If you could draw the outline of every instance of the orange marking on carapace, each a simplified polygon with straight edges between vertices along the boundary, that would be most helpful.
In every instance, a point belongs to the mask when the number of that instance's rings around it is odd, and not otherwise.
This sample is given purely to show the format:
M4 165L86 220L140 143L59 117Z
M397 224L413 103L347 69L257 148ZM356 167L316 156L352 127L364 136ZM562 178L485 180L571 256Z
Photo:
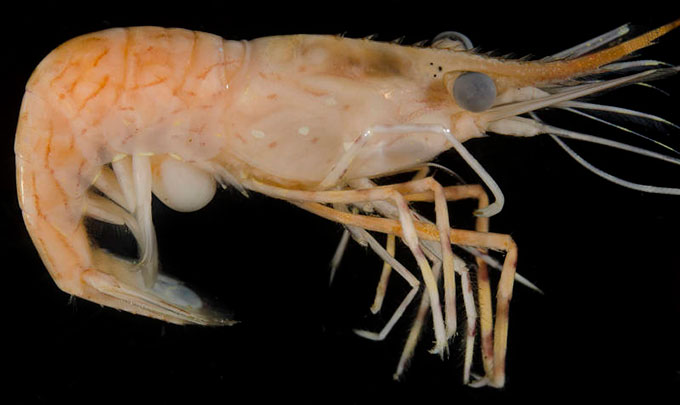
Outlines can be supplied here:
M108 82L109 80L109 76L107 75L103 77L103 78L100 82L98 87L89 95L85 98L81 104L81 105L78 110L79 112L82 111L89 101L96 97L104 88Z

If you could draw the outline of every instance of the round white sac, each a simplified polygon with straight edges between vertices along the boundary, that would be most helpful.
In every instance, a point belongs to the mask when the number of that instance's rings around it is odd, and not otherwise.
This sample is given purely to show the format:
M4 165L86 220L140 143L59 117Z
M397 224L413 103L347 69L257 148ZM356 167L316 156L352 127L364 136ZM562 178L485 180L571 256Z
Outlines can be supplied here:
M172 158L165 158L153 172L154 176L153 183L153 192L164 204L173 209L180 212L190 212L198 210L207 205L212 199L216 191L216 184L214 179L211 175L200 169L188 163Z

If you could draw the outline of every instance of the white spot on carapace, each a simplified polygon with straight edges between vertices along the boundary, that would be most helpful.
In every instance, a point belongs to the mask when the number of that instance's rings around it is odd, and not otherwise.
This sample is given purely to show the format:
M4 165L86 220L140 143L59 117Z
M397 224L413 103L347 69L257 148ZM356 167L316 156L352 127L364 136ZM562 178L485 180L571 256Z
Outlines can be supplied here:
M169 153L169 156L179 161L183 161L184 159L180 156L174 153Z
M251 130L251 135L256 138L260 139L265 137L265 133L263 131L259 130Z
M305 136L308 135L310 130L309 127L305 126L298 128L298 133L301 135Z
M337 101L334 96L328 96L324 98L324 104L328 106L335 106L337 103Z

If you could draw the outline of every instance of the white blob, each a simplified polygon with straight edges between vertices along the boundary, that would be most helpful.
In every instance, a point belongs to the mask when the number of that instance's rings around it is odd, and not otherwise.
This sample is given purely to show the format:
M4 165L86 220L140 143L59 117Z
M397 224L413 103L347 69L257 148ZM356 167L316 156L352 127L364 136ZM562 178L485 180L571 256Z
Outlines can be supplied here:
M176 280L160 274L152 290L171 304L184 308L191 309L200 309L203 305L202 301L198 295L193 291L180 283Z
M153 172L154 176L153 183L153 192L161 201L169 207L177 211L184 212L191 212L201 209L211 201L216 191L216 184L214 178L206 172L188 163L172 158L165 158Z
M298 128L298 133L301 135L305 136L308 135L310 130L309 127L305 126Z
M324 98L324 104L328 106L333 106L337 105L337 101L334 96L328 96Z
M252 136L259 139L264 138L265 134L263 131L259 130L252 130L251 133Z

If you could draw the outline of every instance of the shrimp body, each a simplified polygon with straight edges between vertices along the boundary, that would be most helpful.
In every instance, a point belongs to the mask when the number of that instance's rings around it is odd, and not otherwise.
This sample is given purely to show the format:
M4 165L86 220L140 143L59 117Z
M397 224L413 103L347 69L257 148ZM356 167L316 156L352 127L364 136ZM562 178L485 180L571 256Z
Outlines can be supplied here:
M420 64L412 61L418 49L331 37L273 37L247 42L227 41L213 35L183 30L145 27L126 29L113 29L76 38L55 49L41 62L27 84L15 142L21 205L29 230L57 284L71 294L108 303L108 298L98 299L80 279L82 272L93 267L82 223L87 193L104 166L124 156L147 154L159 158L170 154L191 163L217 162L237 177L254 177L271 182L314 188L355 139L372 126L410 122L446 123L453 108L439 108L441 95L429 95L432 78L439 70L421 57ZM355 176L383 173L429 160L448 147L442 137L416 135L387 139L373 138L350 172Z
M522 62L489 58L456 48L450 41L426 48L328 36L299 35L262 38L246 42L224 40L214 35L184 30L149 27L112 29L75 38L54 50L38 66L27 84L15 141L18 192L25 223L47 269L61 290L104 305L176 323L228 324L232 321L207 306L194 292L168 276L159 275L155 233L151 216L151 192L171 207L185 212L199 209L211 200L217 183L259 192L295 203L308 210L347 225L357 239L369 240L359 231L374 230L402 237L416 259L428 292L439 353L455 331L455 272L470 289L467 271L450 252L450 243L508 251L498 295L499 320L493 338L491 313L481 313L484 366L491 385L503 386L507 307L512 291L517 248L509 237L489 233L482 221L472 235L449 229L445 200L458 198L455 189L443 188L431 178L385 187L375 187L368 179L415 167L454 147L490 187L497 201L487 208L485 193L476 193L482 215L498 212L503 202L494 182L460 144L489 130L504 134L526 136L546 132L538 123L515 116L644 77L567 92L548 93L542 89L591 72L644 46L676 26L677 22L609 49L574 58L543 62ZM139 244L139 260L131 261L114 256L90 242L84 223L86 217L128 227ZM436 202L436 226L414 217L405 200L419 198ZM446 321L441 312L435 274L428 263L441 259L445 281ZM371 202L386 222L350 215L346 208L359 202ZM475 331L476 309L471 291L464 294L469 330ZM404 270L402 274L417 291L419 281ZM440 259L425 258L422 245ZM489 295L481 286L480 301ZM316 203L334 203L334 210ZM473 346L468 339L469 356Z

